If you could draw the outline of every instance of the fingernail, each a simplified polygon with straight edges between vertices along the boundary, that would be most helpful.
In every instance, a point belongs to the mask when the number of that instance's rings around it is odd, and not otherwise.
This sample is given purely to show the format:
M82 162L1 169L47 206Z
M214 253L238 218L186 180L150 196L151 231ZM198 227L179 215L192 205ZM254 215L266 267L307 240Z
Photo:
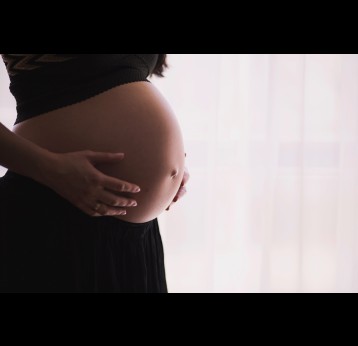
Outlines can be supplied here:
M139 187L138 187L134 189L134 192L140 192L141 191Z

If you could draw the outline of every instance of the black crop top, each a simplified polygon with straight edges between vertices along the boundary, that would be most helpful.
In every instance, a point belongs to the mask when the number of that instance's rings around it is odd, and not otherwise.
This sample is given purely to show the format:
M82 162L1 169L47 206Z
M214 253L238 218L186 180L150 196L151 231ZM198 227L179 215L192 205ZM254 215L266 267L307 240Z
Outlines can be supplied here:
M139 81L147 81L155 66L158 58L158 54L2 54L10 79L10 90L17 102L17 118L15 124L49 111L82 101L119 85Z

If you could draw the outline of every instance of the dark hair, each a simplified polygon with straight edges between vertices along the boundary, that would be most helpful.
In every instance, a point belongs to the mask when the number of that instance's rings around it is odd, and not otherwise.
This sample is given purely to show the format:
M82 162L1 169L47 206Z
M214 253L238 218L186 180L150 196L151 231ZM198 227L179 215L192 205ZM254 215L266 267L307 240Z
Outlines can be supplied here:
M163 73L166 68L168 67L166 59L167 58L167 54L159 54L158 59L156 65L153 70L153 74L160 77L164 77Z

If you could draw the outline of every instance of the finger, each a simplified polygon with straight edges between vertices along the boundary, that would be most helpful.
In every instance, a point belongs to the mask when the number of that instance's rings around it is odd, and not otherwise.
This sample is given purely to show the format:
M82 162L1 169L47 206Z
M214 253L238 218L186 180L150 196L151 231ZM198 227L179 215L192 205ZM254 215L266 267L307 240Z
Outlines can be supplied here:
M185 187L181 187L183 188L180 188L178 192L173 201L175 203L184 196L187 192L186 188Z
M98 212L94 211L90 206L84 205L79 206L79 208L86 214L92 217L96 217L101 216Z
M190 175L187 168L185 167L183 179L183 186L186 185L190 178Z
M111 216L122 215L126 215L126 210L119 208L111 207L104 205L106 204L101 204L101 205L98 211L101 215L102 216Z
M187 168L185 166L185 168L182 181L180 187L184 187L188 182L190 178L190 175Z
M136 193L140 192L140 187L134 184L132 184L128 182L122 181L122 180L101 174L102 178L102 186L106 188L107 189L118 192L127 192Z
M89 151L86 153L86 157L93 163L110 163L120 161L124 159L124 153L111 153L97 152Z
M98 209L96 210L93 209L93 206L83 204L81 208L85 213L93 217L109 216L122 215L126 215L126 210L122 208L118 208L106 206L105 204L100 203Z
M137 202L135 200L122 197L104 190L98 195L98 200L110 207L133 207L137 206Z
M78 206L80 210L81 210L86 214L89 216L94 217L98 217L102 216L99 212L94 210L91 206L84 203Z

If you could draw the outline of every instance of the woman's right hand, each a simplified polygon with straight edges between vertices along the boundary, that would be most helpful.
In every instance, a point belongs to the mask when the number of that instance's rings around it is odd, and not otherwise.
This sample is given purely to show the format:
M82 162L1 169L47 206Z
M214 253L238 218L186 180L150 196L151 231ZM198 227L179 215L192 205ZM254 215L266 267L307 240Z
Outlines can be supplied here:
M117 163L124 159L124 153L117 153L119 154L96 152L87 150L78 152L64 153L54 153L53 157L55 161L51 161L51 168L45 172L43 177L42 182L82 211L91 216L109 216L126 215L125 207L132 207L136 206L136 201L125 197L121 197L118 193L125 192L137 193L141 190L137 185L112 177L106 175L96 169L95 164L104 163Z

